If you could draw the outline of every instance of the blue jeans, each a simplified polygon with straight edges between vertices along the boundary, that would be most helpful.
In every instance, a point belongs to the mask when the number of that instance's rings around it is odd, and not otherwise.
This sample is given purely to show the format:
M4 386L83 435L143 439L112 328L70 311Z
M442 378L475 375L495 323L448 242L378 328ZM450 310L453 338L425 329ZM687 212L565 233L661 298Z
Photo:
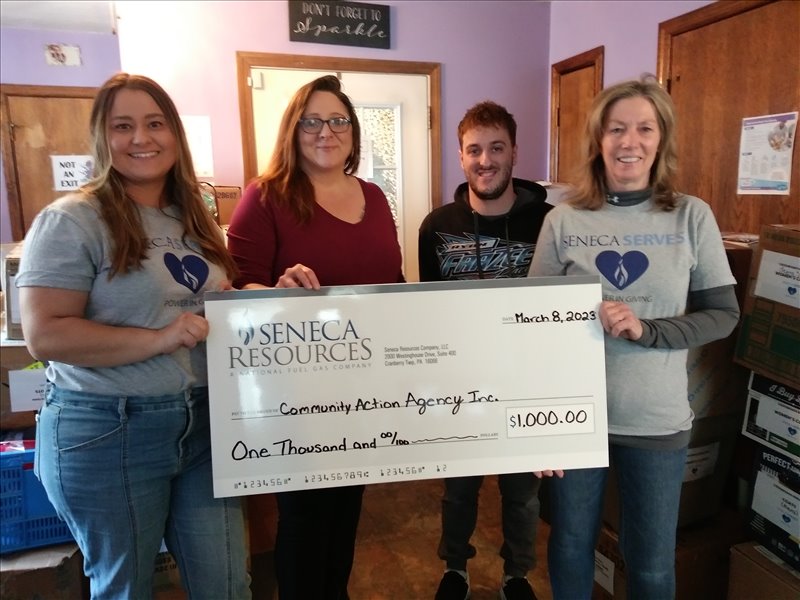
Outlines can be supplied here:
M155 558L164 539L178 566L183 584L192 600L250 599L249 578L247 573L243 515L239 498L213 498L207 387L190 392L162 397L117 397L64 390L50 385L38 419L35 470L59 516L66 521L84 556L84 571L90 579L92 599L151 599Z
M497 478L501 496L503 543L499 553L504 560L504 574L515 577L524 577L535 565L535 542L540 506L538 495L540 481L532 472L522 473L499 474ZM445 561L448 569L467 570L467 560L475 556L476 551L470 540L477 524L479 491L483 482L483 476L445 478L445 492L442 502L442 532L437 555Z
M610 448L610 459L617 472L620 502L620 549L625 563L627 598L632 599L665 600L675 597L675 545L681 488L685 470L687 448L675 450L654 450L628 447L612 444ZM567 470L563 479L553 478L549 483L552 511L548 555L550 581L554 600L585 600L591 599L595 565L594 552L600 531L604 494L608 468Z

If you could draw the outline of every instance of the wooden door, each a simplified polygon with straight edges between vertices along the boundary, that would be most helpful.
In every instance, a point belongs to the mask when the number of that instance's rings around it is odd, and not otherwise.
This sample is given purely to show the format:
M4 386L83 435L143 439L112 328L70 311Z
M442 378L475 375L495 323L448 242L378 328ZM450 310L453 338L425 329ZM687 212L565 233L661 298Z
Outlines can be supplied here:
M582 144L586 116L593 99L602 88L603 74L604 47L601 46L554 64L551 70L551 111L550 158L550 180L554 182L563 182L570 183L574 181L573 174L584 158Z
M7 187L12 236L15 241L22 239L37 213L45 206L66 192L55 190L51 155L90 155L90 142L89 119L96 88L53 87L5 85L0 87L0 113L2 120L3 138L2 151Z
M794 149L790 192L789 196L761 195L737 195L737 186L742 118L795 111L800 108L800 2L791 1L775 2L718 2L660 24L658 68L660 81L666 82L676 106L678 121L678 186L680 190L702 198L710 204L722 230L759 233L763 224L800 222L800 151Z

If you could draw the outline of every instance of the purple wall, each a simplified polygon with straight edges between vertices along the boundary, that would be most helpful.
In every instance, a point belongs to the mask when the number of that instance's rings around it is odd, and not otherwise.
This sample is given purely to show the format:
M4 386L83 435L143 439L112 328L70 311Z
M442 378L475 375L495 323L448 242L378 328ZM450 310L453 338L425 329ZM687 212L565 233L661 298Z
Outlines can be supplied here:
M2 28L0 32L0 84L12 84L60 86L96 87L121 68L118 38L112 34L85 33L68 31L51 31ZM81 47L82 66L66 67L47 66L45 59L44 48L48 42L73 45ZM0 242L5 243L12 241L5 176L0 157Z
M235 56L237 50L258 52L432 62L442 63L442 107L443 173L443 197L448 200L464 176L458 163L456 126L468 107L488 97L506 105L519 121L519 158L516 175L532 178L545 177L547 165L548 58L550 3L507 1L392 1L378 3L391 6L391 49L386 50L296 42L289 42L288 3L284 2L118 2L120 50L123 69L152 76L168 90L184 114L210 115L211 120L215 182L222 185L243 185L243 169Z
M100 85L112 74L120 70L120 58L118 38L112 34L86 33L70 31L50 31L2 28L0 36L0 83L60 86L85 86L92 87ZM57 43L77 46L81 48L82 66L73 67L48 66L45 61L45 46L51 43Z
M456 126L465 110L479 100L491 99L506 105L518 121L519 158L515 175L542 180L548 173L549 102L550 64L600 45L606 47L605 80L607 84L638 75L644 71L655 72L658 23L711 3L703 0L641 1L571 1L537 2L510 0L457 2L388 0L379 3L391 6L391 50L290 42L288 38L288 7L286 1L169 2L116 2L119 35L2 29L0 37L0 83L95 86L120 69L152 76L168 90L183 114L207 115L211 118L215 182L224 185L244 184L235 57L237 51L433 62L442 63L443 196L446 202L463 178L457 155ZM81 45L84 66L71 68L46 67L41 46L49 42ZM0 187L0 242L11 241L4 182Z

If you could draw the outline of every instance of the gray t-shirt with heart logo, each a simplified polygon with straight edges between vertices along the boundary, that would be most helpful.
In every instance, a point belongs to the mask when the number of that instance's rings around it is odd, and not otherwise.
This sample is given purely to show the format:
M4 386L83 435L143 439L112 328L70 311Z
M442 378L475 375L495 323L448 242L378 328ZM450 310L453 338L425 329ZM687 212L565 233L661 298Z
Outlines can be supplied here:
M85 318L113 326L159 329L174 321L182 312L203 313L203 292L219 290L226 277L224 270L204 258L196 245L184 238L178 210L175 206L159 209L139 206L142 224L148 240L147 258L140 269L109 278L114 246L100 213L98 201L76 194L66 196L45 207L36 217L25 239L16 285L58 288L88 292ZM182 348L168 355L158 355L142 362L107 368L84 368L57 362L48 363L47 379L62 388L94 393L149 396L181 393L189 388L207 385L205 342L192 349Z
M679 205L669 212L657 208L651 199L632 205L615 205L608 203L598 210L581 210L563 202L548 213L540 233L530 272L533 276L572 275L599 275L604 299L627 303L639 319L668 318L686 314L688 293L735 284L725 252L718 226L709 205L693 196L682 196ZM609 434L625 436L664 436L691 429L693 416L688 399L687 348L647 348L622 338L606 336L605 340L606 374ZM581 365L574 365L578 377Z

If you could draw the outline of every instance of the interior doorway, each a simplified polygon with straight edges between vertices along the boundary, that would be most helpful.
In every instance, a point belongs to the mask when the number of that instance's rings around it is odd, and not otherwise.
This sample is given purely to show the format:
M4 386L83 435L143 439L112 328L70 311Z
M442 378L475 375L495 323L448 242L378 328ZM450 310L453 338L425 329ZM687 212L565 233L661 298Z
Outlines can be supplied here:
M379 185L387 195L395 217L404 260L404 272L408 281L418 281L417 252L417 236L419 224L432 208L441 204L441 163L439 115L440 98L439 65L435 63L419 63L244 53L238 53L238 62L245 182L260 173L267 164L275 141L280 118L291 96L298 87L320 75L333 74L340 78L344 90L353 101L362 125L362 164L358 175Z
M4 134L2 138L2 153L8 196L9 216L13 241L22 240L35 217L42 208L66 193L54 180L53 156L81 156L90 154L89 118L96 88L13 85L0 85L0 123Z
M550 182L575 183L573 174L583 159L581 145L586 116L593 100L603 87L604 46L600 46L556 63L551 67L551 116L550 139Z

